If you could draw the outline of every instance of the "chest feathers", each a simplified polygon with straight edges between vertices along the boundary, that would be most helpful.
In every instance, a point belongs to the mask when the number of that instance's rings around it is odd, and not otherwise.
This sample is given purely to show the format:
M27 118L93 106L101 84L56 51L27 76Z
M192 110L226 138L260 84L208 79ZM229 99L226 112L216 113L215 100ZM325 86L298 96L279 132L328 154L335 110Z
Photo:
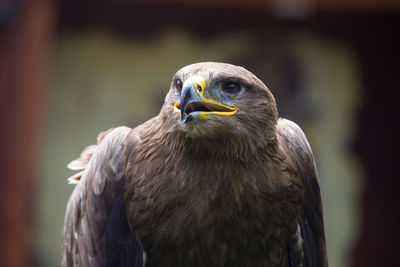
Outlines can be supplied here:
M165 148L154 151L143 151L137 150L129 161L126 175L129 189L125 195L128 217L132 230L136 232L143 245L152 266L268 266L273 258L281 258L286 251L286 244L298 210L298 205L291 197L296 189L288 169L280 166L281 162L273 160L263 162L251 161L229 160L221 158L208 158L207 154L199 155L191 155L182 151L178 153ZM197 255L210 255L206 259Z

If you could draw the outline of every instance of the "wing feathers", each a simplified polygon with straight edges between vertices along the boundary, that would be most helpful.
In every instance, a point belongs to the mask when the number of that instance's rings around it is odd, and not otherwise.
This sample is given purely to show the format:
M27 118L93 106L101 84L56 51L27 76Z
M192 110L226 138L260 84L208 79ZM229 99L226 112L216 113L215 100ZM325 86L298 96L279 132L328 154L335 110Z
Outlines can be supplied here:
M114 266L127 266L134 267L142 265L143 250L134 233L130 231L126 215L126 209L122 200L125 182L124 176L125 158L124 144L131 129L123 126L100 134L98 138L99 145L86 148L80 158L69 164L75 169L84 167L83 171L69 178L71 183L79 181L68 203L65 220L63 239L63 258L62 267L91 266L97 267Z
M68 178L67 179L69 184L77 184L81 178L84 172L85 171L80 171L82 172L79 172L73 175Z
M68 168L72 170L84 170L87 166L92 156L96 151L97 148L101 141L105 138L107 134L111 132L114 128L102 132L98 135L97 140L97 145L92 145L85 148L80 155L80 157L74 160L67 165L67 169ZM68 180L69 184L74 184L78 183L82 176L84 172L82 171L78 173L73 175L66 180Z
M96 150L97 145L92 145L87 147L86 147L80 155L80 158L74 160L67 165L67 169L68 168L72 170L80 170L86 168L87 165L91 157Z
M295 163L304 189L304 199L302 207L302 214L298 219L300 228L301 236L303 240L304 262L303 267L318 266L328 266L327 260L322 209L319 184L317 174L314 158L309 144L301 128L296 124L288 120L280 119L277 126L277 131L281 143L286 146L291 154L290 156Z

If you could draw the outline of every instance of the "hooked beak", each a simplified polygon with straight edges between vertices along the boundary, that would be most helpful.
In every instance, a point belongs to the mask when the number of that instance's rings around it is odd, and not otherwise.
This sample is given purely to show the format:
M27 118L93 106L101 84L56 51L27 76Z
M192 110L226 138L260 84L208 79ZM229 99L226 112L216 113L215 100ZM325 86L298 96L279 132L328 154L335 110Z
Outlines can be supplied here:
M234 107L234 108L224 105L212 99L206 98L204 97L205 83L204 79L199 76L193 76L188 78L185 82L182 87L180 102L176 103L174 106L174 113L181 113L181 121L184 123L197 119L213 119L210 115L231 116L235 114L238 109Z

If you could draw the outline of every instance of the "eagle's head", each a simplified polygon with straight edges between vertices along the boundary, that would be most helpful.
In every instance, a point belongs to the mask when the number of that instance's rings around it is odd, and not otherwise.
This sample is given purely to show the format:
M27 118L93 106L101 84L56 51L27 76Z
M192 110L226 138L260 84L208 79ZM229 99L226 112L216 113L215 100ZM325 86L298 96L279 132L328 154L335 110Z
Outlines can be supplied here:
M184 133L191 138L202 138L225 139L230 136L244 138L249 141L262 142L275 137L275 127L278 119L275 99L264 83L253 74L242 67L224 63L204 62L189 65L179 70L174 76L162 110L160 115L163 120L168 120L173 129Z

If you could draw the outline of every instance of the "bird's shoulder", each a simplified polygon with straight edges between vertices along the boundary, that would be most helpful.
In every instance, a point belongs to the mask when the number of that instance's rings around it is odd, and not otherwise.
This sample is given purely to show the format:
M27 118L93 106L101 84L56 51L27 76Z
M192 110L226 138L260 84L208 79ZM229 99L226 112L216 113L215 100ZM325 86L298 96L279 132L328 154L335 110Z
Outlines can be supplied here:
M277 130L278 140L280 148L289 159L299 178L301 183L304 188L305 192L314 196L313 204L320 206L320 194L318 176L317 170L312 150L308 141L302 129L295 123L286 119L279 119L277 126ZM311 196L309 194L306 198Z
M295 154L302 153L303 155L308 154L309 160L312 156L311 148L304 133L300 127L294 122L287 119L282 119L282 118L278 120L277 127L277 132L278 138L280 145L284 147L285 150L295 152Z
M295 122L285 119L280 118L278 121L276 129L277 129L277 134L278 142L280 149L290 162L295 171L303 183L307 183L312 182L319 186L318 177L315 163L313 153L311 149L310 145L302 129Z
M107 158L106 155L116 153L118 153L121 147L122 146L117 145L124 143L128 133L133 129L125 126L119 126L121 127L111 128L98 134L97 139L97 144L88 146L84 148L79 157L70 162L67 167L72 170L81 170L77 173L68 178L69 183L73 184L77 184L81 179L85 173L89 166L89 164L94 165L99 164L103 158ZM95 161L95 163L89 163Z

